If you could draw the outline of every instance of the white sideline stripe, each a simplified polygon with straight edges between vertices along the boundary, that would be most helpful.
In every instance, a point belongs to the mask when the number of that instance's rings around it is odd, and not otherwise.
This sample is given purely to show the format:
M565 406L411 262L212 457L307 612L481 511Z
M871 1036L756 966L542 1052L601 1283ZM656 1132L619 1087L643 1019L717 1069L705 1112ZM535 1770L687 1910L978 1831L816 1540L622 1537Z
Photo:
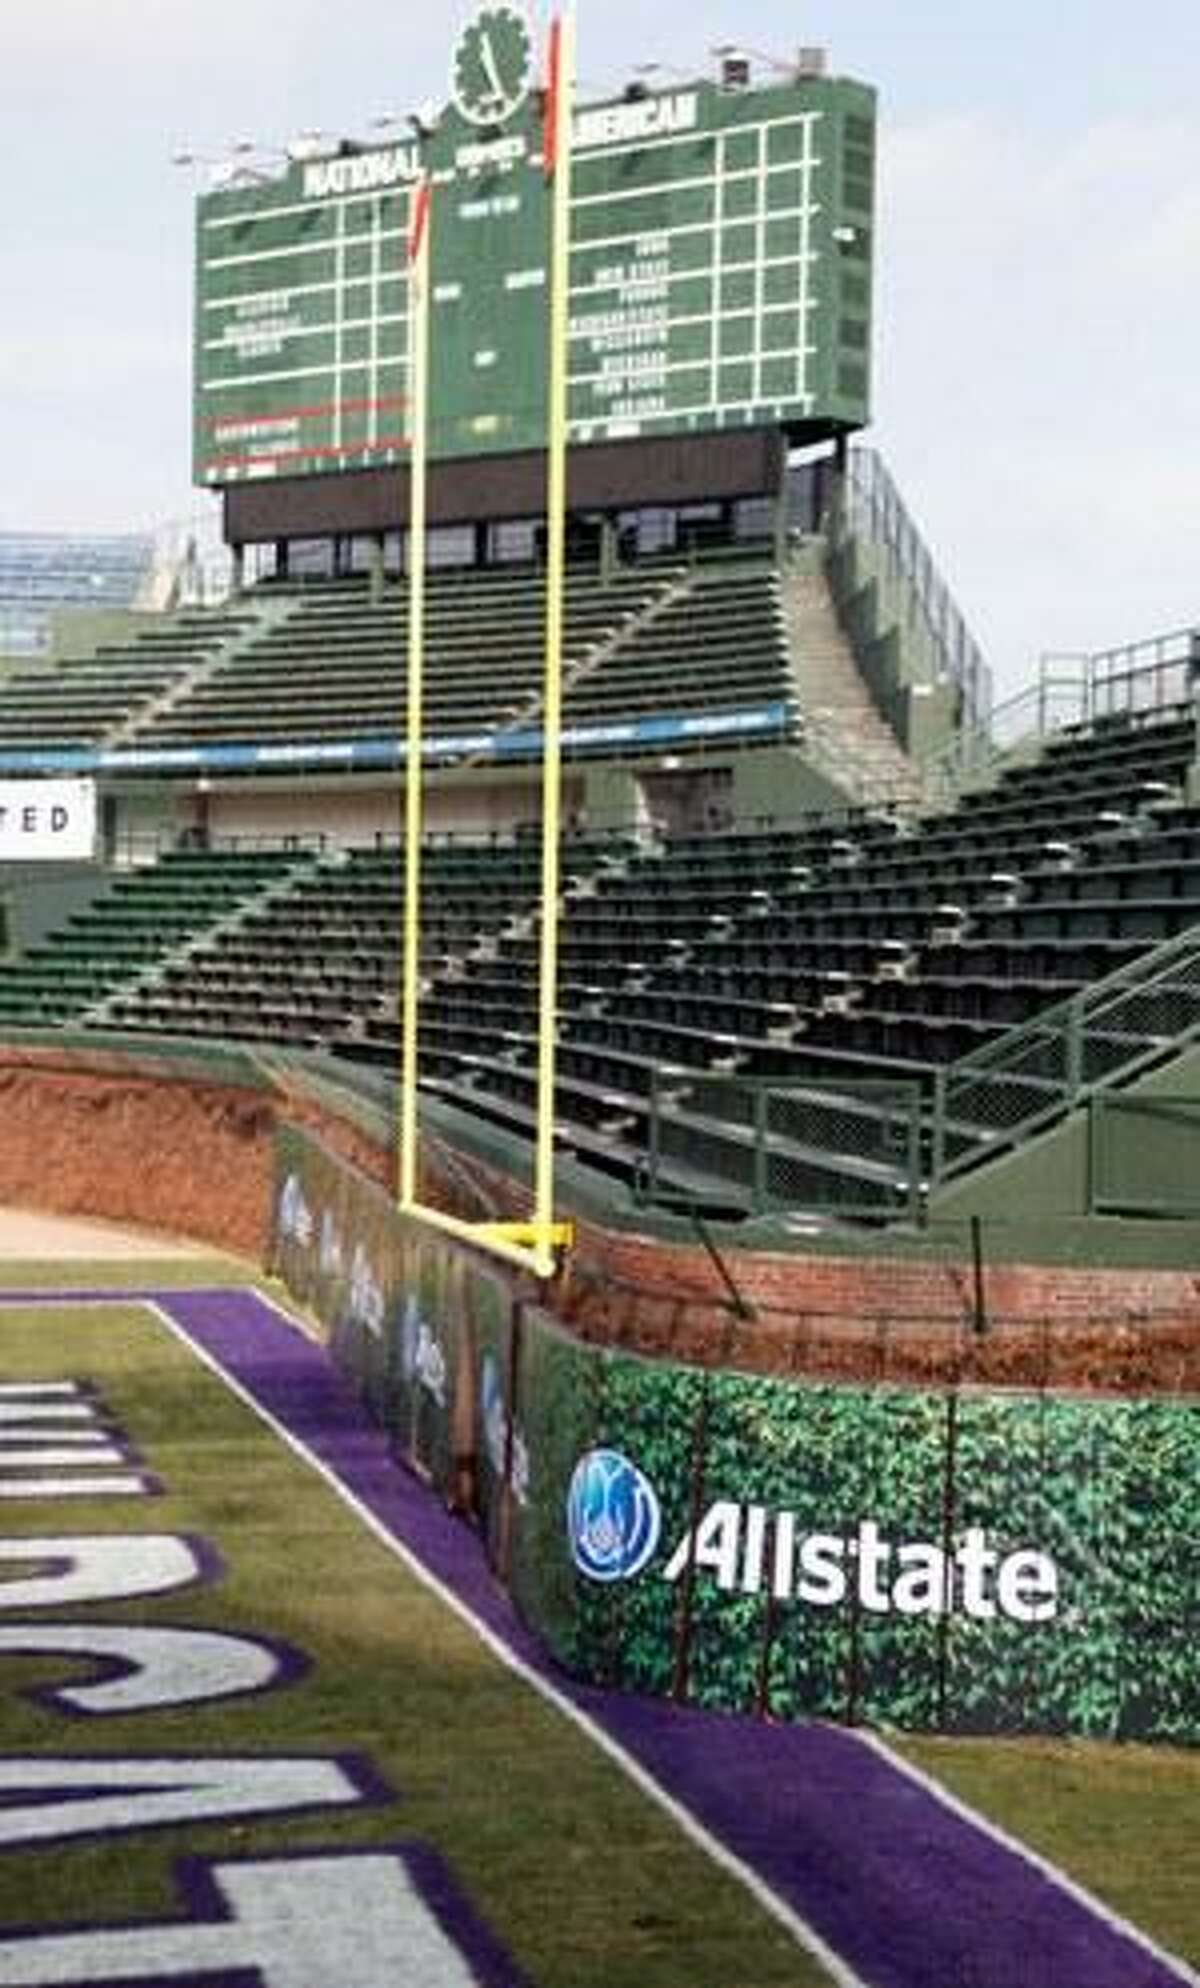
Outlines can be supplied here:
M467 1626L500 1662L555 1708L617 1764L636 1785L668 1814L673 1823L714 1861L743 1884L761 1906L823 1965L839 1988L872 1988L866 1978L853 1972L810 1925L748 1865L707 1830L688 1809L674 1799L618 1742L514 1653L448 1586L429 1570L316 1455L231 1375L155 1300L141 1300L142 1304L240 1399L298 1456L332 1487L346 1505L408 1570ZM299 1321L272 1299L255 1288L251 1295L297 1331Z
M1200 1988L1200 1975L1179 1957L1169 1952L1049 1860L966 1803L929 1774L892 1749L880 1735L858 1729L850 1736L884 1758L889 1765L958 1817L1035 1870L1052 1885L1070 1897L1109 1928L1143 1950L1188 1988Z

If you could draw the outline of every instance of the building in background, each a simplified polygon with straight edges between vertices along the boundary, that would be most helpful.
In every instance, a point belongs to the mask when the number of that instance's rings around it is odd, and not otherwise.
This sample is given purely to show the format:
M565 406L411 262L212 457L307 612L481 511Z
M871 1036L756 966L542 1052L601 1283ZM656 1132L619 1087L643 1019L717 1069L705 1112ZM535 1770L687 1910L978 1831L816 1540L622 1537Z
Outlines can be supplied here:
M117 609L132 608L151 581L155 558L155 539L149 532L111 535L11 533L0 533L0 656L27 658L51 654L53 615L62 608Z

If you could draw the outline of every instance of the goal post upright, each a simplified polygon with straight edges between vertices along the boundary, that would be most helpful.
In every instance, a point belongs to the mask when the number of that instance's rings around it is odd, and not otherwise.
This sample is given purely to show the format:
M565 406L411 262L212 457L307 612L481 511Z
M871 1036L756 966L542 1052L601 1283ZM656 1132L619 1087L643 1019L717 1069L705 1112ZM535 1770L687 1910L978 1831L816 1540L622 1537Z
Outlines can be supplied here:
M575 77L573 12L568 7L551 22L543 140L545 168L550 187L546 516L546 593L543 716L542 843L537 1038L537 1101L532 1212L527 1221L469 1222L422 1205L418 1197L420 846L422 830L424 616L427 520L430 270L432 195L428 174L414 190L409 239L409 347L410 449L407 738L405 770L405 879L398 1183L399 1208L435 1229L475 1244L542 1280L554 1275L573 1234L571 1224L556 1221L554 1211L554 1155L561 810L562 664L565 584L570 224L570 159Z
M418 181L412 193L408 242L409 395L410 414L406 752L405 757L405 879L401 1018L402 1024L398 1187L400 1208L411 1211L417 1203L419 981L421 854L423 782L423 708L428 410L429 277L433 190L427 174Z
M554 1145L560 873L562 656L564 615L567 464L571 134L575 70L573 9L567 5L551 25L548 98L544 149L551 182L551 227L547 449L547 542L545 669L543 724L542 841L536 1157L534 1191L535 1249L543 1255L545 1275L554 1264Z

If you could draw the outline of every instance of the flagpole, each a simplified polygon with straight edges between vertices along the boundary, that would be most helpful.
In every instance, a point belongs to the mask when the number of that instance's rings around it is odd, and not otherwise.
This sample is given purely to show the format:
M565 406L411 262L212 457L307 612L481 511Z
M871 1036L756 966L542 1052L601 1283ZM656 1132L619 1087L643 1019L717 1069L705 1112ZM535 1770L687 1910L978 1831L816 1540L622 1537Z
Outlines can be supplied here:
M402 1027L398 1185L400 1208L412 1209L417 1199L418 1063L420 908L423 767L422 763L428 399L429 282L432 193L427 174L414 187L411 198L408 250L409 404L410 408L407 705L405 772L405 888L403 934Z
M570 160L574 78L574 18L569 6L551 25L549 91L545 132L547 172L551 175L551 225L547 450L547 545L542 817L543 821L538 1041L537 1119L533 1223L540 1274L549 1275L554 1265L554 1155L561 790L561 700L568 407L567 403Z

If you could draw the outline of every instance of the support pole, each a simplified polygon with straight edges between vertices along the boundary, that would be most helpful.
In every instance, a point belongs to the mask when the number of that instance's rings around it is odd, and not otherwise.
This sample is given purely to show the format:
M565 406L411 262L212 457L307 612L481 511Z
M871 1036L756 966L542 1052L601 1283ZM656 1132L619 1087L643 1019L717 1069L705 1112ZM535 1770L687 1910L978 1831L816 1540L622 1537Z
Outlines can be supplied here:
M422 760L427 455L428 451L428 358L431 186L427 176L413 189L409 237L409 373L410 435L407 702L405 773L405 868L398 1196L401 1209L411 1209L417 1201L417 1146L420 907L423 767Z
M987 1317L981 1219L977 1212L970 1216L973 1276L973 1329L978 1336L987 1332Z
M553 1269L555 1104L561 780L561 693L565 550L567 441L568 429L567 376L569 304L569 227L571 122L574 85L574 18L569 8L552 25L547 167L552 172L547 445L547 563L543 738L541 929L539 985L537 1119L534 1200L535 1251L543 1276Z

